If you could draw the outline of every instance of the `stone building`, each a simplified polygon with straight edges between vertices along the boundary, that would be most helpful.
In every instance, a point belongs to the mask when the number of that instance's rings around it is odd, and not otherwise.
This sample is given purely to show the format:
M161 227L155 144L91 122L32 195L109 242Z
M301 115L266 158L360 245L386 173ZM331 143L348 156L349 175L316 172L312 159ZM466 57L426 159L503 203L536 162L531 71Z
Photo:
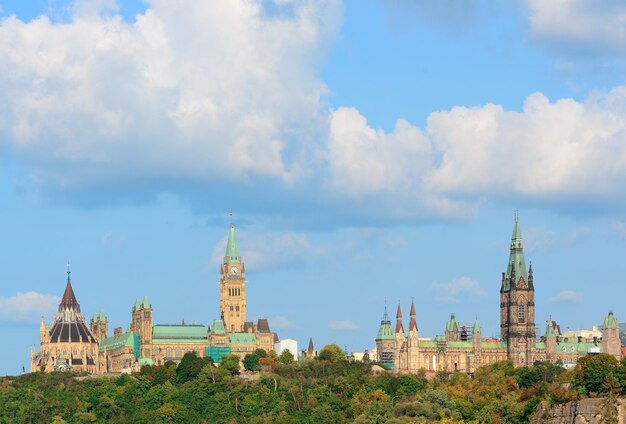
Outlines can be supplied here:
M376 350L378 362L401 372L415 372L421 369L433 371L439 370L473 372L480 366L503 360L511 360L515 366L528 366L539 360L572 364L580 357L589 354L608 353L620 359L621 355L620 330L617 319L611 311L603 321L602 337L562 337L558 323L551 321L546 322L545 333L538 341L535 332L535 292L532 265L527 268L523 253L521 233L517 217L514 224L506 272L502 273L500 289L500 339L483 339L478 321L471 325L461 325L453 314L444 329L444 334L431 339L419 338L415 307L413 301L411 305L408 334L404 330L400 303L397 308L395 330L391 327L386 308L376 337Z
M40 348L38 354L34 347L31 351L31 372L38 371L62 371L66 370L83 371L94 373L99 371L99 358L98 341L90 329L86 326L85 318L81 313L80 306L76 298L72 287L68 265L66 288L58 308L58 313L54 318L51 327L47 327L42 317L40 328Z
M179 361L185 353L193 351L200 357L210 356L218 364L224 355L235 354L242 358L257 349L273 351L278 338L276 333L272 332L267 319L261 318L255 323L247 320L247 309L245 267L238 250L234 225L230 224L224 263L220 267L220 283L219 298L220 318L214 320L210 326L201 324L153 324L153 306L146 296L141 302L138 298L131 309L131 323L125 332L121 327L115 328L113 336L108 336L108 320L104 312L94 313L88 329L73 293L68 274L67 288L52 328L48 329L42 321L40 353L32 352L31 371L42 369L49 371L57 369L85 370L90 373L129 372L139 369L143 365L163 365L167 360Z

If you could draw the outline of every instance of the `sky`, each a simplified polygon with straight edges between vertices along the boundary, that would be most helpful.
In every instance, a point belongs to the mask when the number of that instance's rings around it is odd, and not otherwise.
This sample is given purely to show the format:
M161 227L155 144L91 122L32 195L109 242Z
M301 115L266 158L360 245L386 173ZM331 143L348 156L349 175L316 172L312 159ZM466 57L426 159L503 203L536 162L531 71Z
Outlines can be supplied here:
M0 375L15 374L29 366L29 347L38 344L41 316L50 324L64 289L68 260L75 292L87 318L102 308L109 318L109 329L128 326L135 298L150 297L155 323L210 322L219 316L218 278L232 210L240 249L247 271L249 320L265 316L281 338L294 338L303 349L311 336L317 348L335 342L353 352L372 348L386 301L392 321L399 301L406 319L413 298L421 338L442 334L451 312L464 324L479 320L484 337L498 337L500 279L506 266L515 211L519 211L526 261L533 261L537 326L543 335L545 320L554 319L566 330L597 326L610 310L623 317L626 225L626 4L617 0L510 0L502 3L483 0L148 0L0 0L0 340Z

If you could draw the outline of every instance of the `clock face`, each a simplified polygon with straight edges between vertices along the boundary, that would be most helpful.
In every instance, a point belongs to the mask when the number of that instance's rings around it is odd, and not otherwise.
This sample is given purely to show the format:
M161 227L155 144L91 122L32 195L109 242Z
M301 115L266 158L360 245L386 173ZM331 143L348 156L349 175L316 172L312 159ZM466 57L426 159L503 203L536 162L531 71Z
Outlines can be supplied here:
M239 272L238 271L237 267L233 267L232 269L231 267L231 274L235 275Z

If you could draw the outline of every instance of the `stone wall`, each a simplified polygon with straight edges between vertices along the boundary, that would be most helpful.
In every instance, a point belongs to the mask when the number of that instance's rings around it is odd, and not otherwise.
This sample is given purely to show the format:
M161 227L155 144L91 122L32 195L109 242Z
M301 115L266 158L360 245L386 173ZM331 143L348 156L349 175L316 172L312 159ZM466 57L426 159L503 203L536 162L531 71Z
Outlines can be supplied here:
M617 399L617 404L612 408L617 417L613 418L607 416L603 418L603 414L609 407L609 401L605 398L589 398L575 402L571 402L546 408L543 404L539 406L536 412L531 420L531 424L626 424L626 399L621 398Z

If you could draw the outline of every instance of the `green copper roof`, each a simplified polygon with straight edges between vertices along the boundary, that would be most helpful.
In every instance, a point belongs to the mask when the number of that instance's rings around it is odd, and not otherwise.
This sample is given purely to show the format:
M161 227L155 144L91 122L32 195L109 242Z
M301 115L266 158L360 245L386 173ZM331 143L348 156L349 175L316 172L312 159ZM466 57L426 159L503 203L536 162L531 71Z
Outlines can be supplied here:
M473 347L473 343L470 341L448 341L445 345L449 348L462 348L469 349Z
M234 224L231 223L229 232L228 239L225 256L225 261L228 263L239 263L240 261L235 232Z
M520 231L518 219L515 219L510 248L510 254L505 277L505 280L502 287L503 291L510 291L510 279L513 270L514 272L515 283L522 277L528 284L528 275L523 254L523 249L521 231Z
M456 323L455 315L451 313L451 317L446 326L446 330L450 332L450 331L454 331Z
M153 328L153 339L168 340L200 340L207 341L208 327L201 325L155 325Z
M93 316L92 317L92 321L96 322L98 319L98 317L96 313L94 312Z
M107 318L103 310L101 309L99 313L99 320L106 320Z
M140 299L136 299L136 301L134 307L136 310L140 309L141 304L139 300Z
M226 332L225 328L224 323L221 319L217 319L213 321L213 325L211 327L211 332L215 334L225 334Z
M391 327L390 321L386 321L382 320L376 338L376 340L394 340L395 338L394 334Z
M481 348L486 349L506 349L508 344L504 341L482 341L481 344Z
M551 322L548 322L546 326L546 338L550 337L552 338L556 337L553 326Z
M143 301L143 307L145 308L149 308L150 306L150 304L147 296L144 296Z
M247 345L256 344L256 336L252 333L235 333L229 335L231 345Z
M124 346L129 347L133 347L135 343L135 338L133 332L127 332L118 337L111 337L104 339L99 342L99 351L102 352L106 349L107 350L113 350Z
M545 350L546 348L546 346L544 342L536 342L536 349L541 350Z
M478 320L476 318L473 328L473 333L476 334L480 334L480 328Z
M617 326L617 320L613 312L611 310L604 321L604 328L612 328L613 325Z

